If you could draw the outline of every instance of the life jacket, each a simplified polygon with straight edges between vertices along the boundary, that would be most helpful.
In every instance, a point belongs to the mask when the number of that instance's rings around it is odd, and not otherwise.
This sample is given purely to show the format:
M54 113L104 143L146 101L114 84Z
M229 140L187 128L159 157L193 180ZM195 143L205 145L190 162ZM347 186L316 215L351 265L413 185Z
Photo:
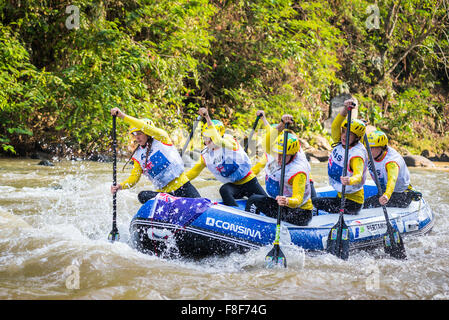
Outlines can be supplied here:
M236 151L221 147L214 150L206 148L202 151L202 157L207 167L216 179L224 183L232 182L233 183L241 180L250 174L251 170L251 162L248 156L241 146L237 143L238 147Z
M402 156L394 149L388 146L387 149L386 154L382 160L378 161L374 160L375 169L377 173L378 178L383 191L385 192L388 178L387 170L386 169L386 165L391 162L395 162L399 167L399 171L395 187L393 192L402 192L409 188L410 182L410 174L408 169ZM369 167L371 176L375 179L373 173Z
M309 172L311 171L311 167L309 161L308 162L307 157L302 148L301 147L299 152L295 155L298 156L299 160L303 162L307 165Z
M342 190L342 184L340 179L343 174L343 170L345 149L342 144L338 144L332 151L328 161L328 171L329 183L336 191L341 192ZM351 177L354 174L350 168L350 163L351 159L358 157L362 158L365 165L363 171L362 179L360 183L355 185L346 185L345 190L346 193L351 194L356 192L362 189L367 177L367 173L368 155L366 150L362 143L358 142L355 146L349 148L348 159L347 166L348 164L347 172L347 176Z
M310 174L310 165L305 157L303 159L299 152L298 152L288 164L286 164L285 171L284 183L283 196L288 197L293 197L293 192L292 181L295 176L300 173L306 174L306 184L303 198L303 202L299 205L302 206L311 197ZM265 167L266 179L266 191L271 198L276 198L280 193L281 167L275 158L269 154L266 154L268 161L267 165Z
M184 166L183 161L175 147L171 144L165 144L153 138L153 140L145 168L145 160L147 151L147 147L139 147L132 159L140 164L144 174L157 189L161 189L167 185L170 182L181 175L184 170Z

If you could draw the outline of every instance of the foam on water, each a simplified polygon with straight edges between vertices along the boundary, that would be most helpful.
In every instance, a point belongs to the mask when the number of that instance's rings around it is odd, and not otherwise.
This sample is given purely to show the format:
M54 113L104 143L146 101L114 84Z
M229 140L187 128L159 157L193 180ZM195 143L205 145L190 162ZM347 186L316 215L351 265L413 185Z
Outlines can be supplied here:
M0 174L0 299L248 299L448 299L449 231L449 181L447 171L411 170L414 186L420 190L433 209L435 216L435 227L429 236L404 238L408 258L405 262L392 259L379 248L372 251L352 251L347 262L325 253L308 253L297 247L281 247L287 259L288 269L266 269L265 258L271 246L241 254L233 254L223 257L211 257L200 261L181 259L170 260L140 253L128 246L130 220L139 208L137 192L152 187L141 180L135 189L120 191L117 197L117 221L121 240L112 244L106 240L112 226L111 168L111 164L82 162L62 162L51 168L42 169L29 161L14 161L0 160L5 168ZM214 199L219 199L219 183L210 179L205 171L203 178L192 181L202 195ZM325 167L315 165L315 170L321 174ZM129 174L119 172L118 182Z

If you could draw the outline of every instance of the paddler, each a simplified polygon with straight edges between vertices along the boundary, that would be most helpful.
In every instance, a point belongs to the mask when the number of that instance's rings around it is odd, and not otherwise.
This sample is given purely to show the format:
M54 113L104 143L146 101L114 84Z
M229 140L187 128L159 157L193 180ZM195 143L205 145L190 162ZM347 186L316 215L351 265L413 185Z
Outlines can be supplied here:
M388 207L396 207L403 208L408 207L413 199L418 193L412 189L410 182L410 174L406 164L402 156L393 148L388 145L388 137L384 132L377 130L367 134L367 138L373 157L375 169L383 192L381 196L377 195L367 198L364 204L364 208L372 208L384 205ZM369 166L370 173L374 180L374 174Z
M256 175L265 167L266 190L269 195L253 195L247 201L245 210L257 214L263 213L268 216L275 218L277 217L279 206L286 207L283 213L282 220L293 224L302 226L307 225L312 218L312 211L313 207L311 199L311 194L312 190L310 180L310 174L311 168L304 153L300 147L300 142L297 136L291 131L288 132L286 162L283 192L283 196L278 195L280 190L281 170L284 139L284 131L286 123L293 124L293 117L287 114L283 115L279 124L274 129L267 121L263 110L259 110L256 114L262 117L266 132L263 144L265 155L252 169Z
M342 186L345 185L345 214L358 214L364 202L364 193L363 186L366 180L367 176L368 155L364 146L360 141L363 137L365 133L365 123L357 119L352 119L350 129L349 141L346 141L347 118L348 107L357 108L358 103L356 99L352 97L344 102L344 106L334 120L331 127L331 131L332 137L335 142L334 147L329 157L328 164L328 169L329 183L338 193L337 197L315 197L312 199L314 207L319 210L323 210L332 213L338 213L341 206L341 196ZM349 143L348 166L348 176L342 176L343 170L346 143Z
M208 112L207 108L199 108L198 113L207 121L202 130L202 135L205 147L202 151L200 159L186 174L188 179L192 180L198 176L203 169L207 167L217 180L224 183L219 190L221 196L224 204L230 206L238 206L235 200L245 196L249 197L254 194L265 195L265 192L254 174L251 170L251 162L247 154L234 137L225 133L225 125L219 120L212 120Z
M138 194L138 198L141 203L144 203L155 196L160 192L168 193L178 197L183 197L196 198L201 196L184 173L184 164L176 148L173 144L168 134L165 130L155 127L152 121L148 119L138 119L127 115L118 108L112 108L110 113L124 120L130 127L129 131L133 136L138 146L134 152L132 157L133 163L133 168L130 175L126 180L115 186L111 186L111 192L114 193L119 190L131 188L138 182L142 174L147 177L157 190L155 191L143 191Z

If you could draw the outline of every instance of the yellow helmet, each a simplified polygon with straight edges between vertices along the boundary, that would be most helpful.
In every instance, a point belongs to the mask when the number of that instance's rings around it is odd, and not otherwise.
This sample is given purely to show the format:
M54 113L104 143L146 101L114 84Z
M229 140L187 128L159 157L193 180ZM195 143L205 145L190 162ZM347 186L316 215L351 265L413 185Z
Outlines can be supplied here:
M146 124L144 125L154 126L154 124L152 120L145 118L146 119L140 119ZM131 126L129 130L130 134L132 134L138 131L142 131L142 130L136 127L132 126Z
M367 136L368 143L370 147L383 147L388 145L388 139L386 135L383 131L378 130L376 131L370 132Z
M297 136L291 132L288 132L287 139L287 147L286 154L289 155L295 155L300 149L300 142ZM281 154L283 153L284 135L284 130L276 139L273 146L272 151L276 153Z
M225 127L223 123L219 120L212 120L212 123L215 128L219 133L222 137L224 135L225 131ZM209 131L213 128L207 125L207 123L205 123L202 128L202 135L206 137L210 137L211 136L211 132Z
M350 131L353 133L360 139L364 136L366 128L366 126L364 122L358 119L352 119L351 122L351 126ZM341 127L342 128L347 128L347 119L346 119L342 122Z

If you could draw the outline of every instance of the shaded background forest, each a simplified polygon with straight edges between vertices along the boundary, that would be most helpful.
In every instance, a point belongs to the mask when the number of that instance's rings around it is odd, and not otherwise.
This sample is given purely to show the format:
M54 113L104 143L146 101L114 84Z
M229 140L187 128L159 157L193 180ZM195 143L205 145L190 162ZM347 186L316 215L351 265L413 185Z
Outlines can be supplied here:
M345 0L323 1L255 0L251 1L199 0L158 1L138 0L121 1L79 0L68 1L32 0L0 0L0 154L25 156L38 150L64 156L68 153L84 156L107 151L110 147L111 107L118 106L130 115L150 118L167 131L190 126L200 106L208 107L215 118L220 118L230 127L247 130L255 119L255 110L264 109L271 121L277 121L281 114L288 112L295 116L297 133L306 138L311 134L327 135L322 123L329 117L331 99L343 93L355 94L360 103L359 116L387 132L391 140L417 154L425 149L440 152L449 149L449 0L391 0L381 1ZM127 130L123 122L118 122L121 133Z

